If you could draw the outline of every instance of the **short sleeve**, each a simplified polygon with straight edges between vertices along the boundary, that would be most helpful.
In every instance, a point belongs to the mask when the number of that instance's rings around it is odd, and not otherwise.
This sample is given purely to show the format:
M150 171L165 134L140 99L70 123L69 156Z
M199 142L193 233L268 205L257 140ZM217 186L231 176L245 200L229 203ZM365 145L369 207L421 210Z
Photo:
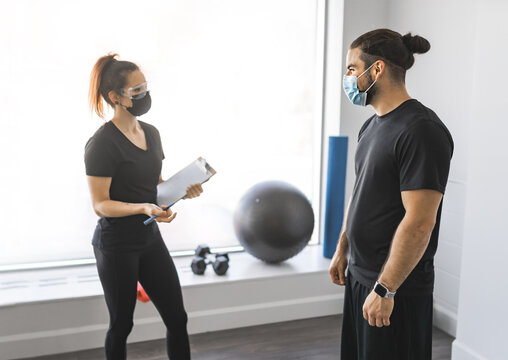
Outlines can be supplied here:
M153 126L154 131L158 146L159 146L160 155L162 160L166 159L165 158L164 152L163 149L162 142L161 138L160 133L157 128Z
M447 130L439 124L430 120L422 120L407 129L403 134L397 143L396 148L400 182L400 191L423 189L429 189L438 191L444 194L449 175L450 163L453 151L453 142Z
M90 176L109 177L113 177L117 163L112 150L112 144L105 138L94 136L87 143L85 147L85 161L86 175Z
M165 155L163 149L162 141L161 140L160 136L159 134L160 149L161 155L161 159L163 160L165 159Z

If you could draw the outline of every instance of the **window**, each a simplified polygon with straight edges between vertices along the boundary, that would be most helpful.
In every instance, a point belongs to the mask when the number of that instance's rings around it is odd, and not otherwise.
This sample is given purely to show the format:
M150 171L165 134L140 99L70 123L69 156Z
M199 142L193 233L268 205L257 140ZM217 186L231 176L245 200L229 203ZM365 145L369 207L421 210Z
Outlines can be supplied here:
M315 94L323 90L317 70L319 21L318 0L194 1L89 1L85 2L51 1L32 1L0 3L0 67L4 84L0 91L2 132L0 132L1 186L0 264L8 264L93 257L90 242L97 218L92 210L84 170L83 154L86 141L101 124L101 120L89 112L87 101L89 75L95 61L107 52L118 52L121 58L139 64L150 85L153 102L151 111L140 119L156 126L160 131L166 157L163 168L164 179L201 155L219 172L205 187L201 198L179 202L173 209L179 213L174 223L159 226L171 251L192 249L201 242L216 247L239 245L233 233L232 215L239 200L248 188L262 180L284 180L304 191L318 210L321 113Z

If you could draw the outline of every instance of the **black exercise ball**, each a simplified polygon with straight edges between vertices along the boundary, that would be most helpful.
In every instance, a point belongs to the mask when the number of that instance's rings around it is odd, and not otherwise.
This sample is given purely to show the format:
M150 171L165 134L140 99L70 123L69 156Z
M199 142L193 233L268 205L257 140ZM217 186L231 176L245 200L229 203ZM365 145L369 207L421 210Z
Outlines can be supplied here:
M239 202L234 214L234 229L240 243L246 251L257 258L270 263L280 262L290 258L299 253L307 244L311 238L314 226L314 213L310 203L303 193L293 186L287 183L279 181L266 181L258 184L249 189Z

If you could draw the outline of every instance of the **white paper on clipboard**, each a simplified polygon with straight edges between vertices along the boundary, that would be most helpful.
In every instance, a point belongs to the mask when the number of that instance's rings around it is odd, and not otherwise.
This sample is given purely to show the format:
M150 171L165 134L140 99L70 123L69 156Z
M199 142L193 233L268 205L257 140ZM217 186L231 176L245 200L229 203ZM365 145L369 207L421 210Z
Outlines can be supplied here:
M157 187L157 204L160 206L169 206L175 203L181 199L186 195L188 186L199 183L202 184L210 179L216 172L206 161L204 158L200 157L199 158L186 167L181 170L167 180L161 183Z

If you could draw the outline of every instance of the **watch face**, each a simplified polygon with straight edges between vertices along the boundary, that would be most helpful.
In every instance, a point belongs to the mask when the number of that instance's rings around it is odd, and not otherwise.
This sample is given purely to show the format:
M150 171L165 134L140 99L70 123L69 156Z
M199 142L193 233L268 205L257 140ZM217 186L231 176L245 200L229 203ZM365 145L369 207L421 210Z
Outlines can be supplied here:
M387 289L382 286L382 285L378 283L375 287L374 290L378 295L384 298L385 297L387 293Z

